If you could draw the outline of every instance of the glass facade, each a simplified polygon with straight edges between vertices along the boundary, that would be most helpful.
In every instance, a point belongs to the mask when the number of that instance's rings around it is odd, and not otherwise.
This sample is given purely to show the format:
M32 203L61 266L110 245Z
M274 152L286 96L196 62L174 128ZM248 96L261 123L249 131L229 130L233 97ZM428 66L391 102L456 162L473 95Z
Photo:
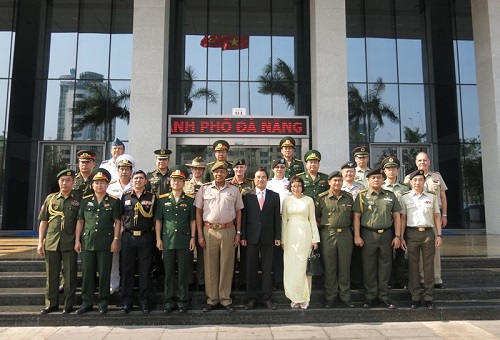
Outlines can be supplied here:
M455 211L450 220L451 227L485 227L480 223L470 223L473 216L477 222L484 221L484 216L475 217L484 213L483 205L477 86L475 71L474 44L472 32L472 16L469 0L425 0L382 0L377 2L366 0L346 1L347 28L349 120L351 124L350 137L351 145L399 143L404 150L404 144L427 143L431 144L431 168L440 170L449 188L447 192L449 211ZM411 165L406 167L406 174L414 169ZM474 214L469 213L471 205L477 210ZM374 165L384 154L376 159L371 158ZM406 153L414 154L416 150L406 150Z
M35 205L38 199L34 197L40 175L51 164L46 164L47 155L39 156L39 141L58 141L72 143L76 141L109 141L116 137L128 141L128 123L126 119L116 119L117 115L128 111L129 104L132 50L133 0L53 0L31 1L7 0L0 3L0 126L1 133L0 148L1 167L0 177L1 229L32 229L38 209ZM59 144L60 159L55 160L59 166L76 167L75 162L69 158L69 147ZM45 186L41 195L47 195L53 183ZM99 159L105 156L100 154Z
M171 30L171 41L170 50L178 52L181 47L184 53L171 53L170 80L169 114L202 115L232 115L232 108L246 108L247 115L262 116L310 115L309 68L298 65L309 65L308 39L302 39L309 34L304 28L309 18L309 1L267 0L222 0L218 1L200 0L187 0L185 1L172 1L172 19L175 29Z

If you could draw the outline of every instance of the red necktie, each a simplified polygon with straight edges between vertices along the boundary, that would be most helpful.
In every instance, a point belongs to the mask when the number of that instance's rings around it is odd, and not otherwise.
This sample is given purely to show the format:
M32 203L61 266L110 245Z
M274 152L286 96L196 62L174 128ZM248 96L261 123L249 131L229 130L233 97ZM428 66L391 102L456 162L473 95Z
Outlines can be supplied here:
M260 208L261 212L263 207L264 201L264 193L265 192L261 191L258 200Z

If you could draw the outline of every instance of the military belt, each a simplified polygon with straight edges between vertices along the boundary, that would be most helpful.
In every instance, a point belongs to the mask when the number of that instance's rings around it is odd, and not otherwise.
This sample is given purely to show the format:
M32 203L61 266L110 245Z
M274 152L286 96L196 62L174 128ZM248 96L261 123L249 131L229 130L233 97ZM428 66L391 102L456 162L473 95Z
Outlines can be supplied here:
M392 229L391 227L387 228L377 229L363 226L361 227L372 232L374 232L380 234L381 234L388 230Z
M350 230L350 227L343 227L345 228L339 227L335 228L335 227L326 226L322 226L322 227L327 228L330 230L333 230L339 233L343 232L345 230Z
M204 224L205 227L211 229L221 229L228 228L234 226L234 222L232 221L225 223L212 223L205 221Z
M425 230L433 228L433 226L409 226L407 227L412 228L419 231L420 232L424 232Z
M124 231L134 236L143 236L141 235L148 233L153 231L149 229L143 230L138 230L124 229Z

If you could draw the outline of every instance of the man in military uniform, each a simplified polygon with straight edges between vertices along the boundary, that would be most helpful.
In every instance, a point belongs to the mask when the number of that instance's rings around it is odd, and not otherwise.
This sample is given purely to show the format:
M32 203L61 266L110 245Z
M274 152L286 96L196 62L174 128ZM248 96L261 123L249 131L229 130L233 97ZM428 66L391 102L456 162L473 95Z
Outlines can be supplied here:
M147 191L145 187L147 181L145 172L141 170L134 172L132 177L133 189L123 193L120 204L123 215L122 219L123 223L123 232L121 240L121 253L122 281L121 298L122 302L121 313L129 313L132 308L136 267L138 268L139 276L139 305L143 314L149 313L148 301L151 288L151 264L153 256L153 245L155 244L154 229L154 214L156 206L156 199L155 195Z
M75 171L67 169L58 173L57 177L60 190L59 192L48 195L43 204L39 216L39 240L37 248L37 253L41 256L45 257L47 280L46 280L45 303L46 307L39 314L46 314L59 310L59 274L61 270L61 260L63 264L64 292L65 301L64 302L63 314L67 314L72 312L75 299L75 295L77 283L77 255L74 249L76 224L79 207L79 197L71 191L74 184Z
M76 175L74 184L72 190L79 195L80 198L87 195L92 193L92 184L90 176L95 166L95 162L96 152L89 150L80 150L77 154L79 166L79 173Z
M401 204L401 196L410 189L409 187L399 182L398 181L398 171L400 166L400 162L398 158L394 156L388 156L382 160L381 165L384 171L386 178L382 185L383 189L393 192L396 196ZM406 288L408 281L406 271L407 266L405 258L405 250L400 247L400 248L394 250L394 256L392 264L392 268L391 277L389 283L389 288L404 289ZM402 238L404 235L402 232Z
M286 136L280 140L280 150L282 155L286 162L285 164L286 166L285 177L289 179L295 175L304 172L304 165L301 159L295 158L295 152L296 142L294 138L290 136ZM274 177L274 172L271 170L270 179ZM273 163L276 161L274 159Z
M447 224L447 203L446 190L448 189L442 177L439 172L429 171L430 161L428 154L424 152L420 152L416 157L417 170L423 170L425 178L424 189L435 193L441 213L441 228L445 228ZM441 289L445 288L441 275L441 270L440 247L436 247L435 252L434 264L435 278L435 288ZM409 175L405 177L404 183L410 186ZM437 228L433 229L436 234ZM422 275L421 280L422 282Z
M209 162L206 166L204 177L204 182L210 182L214 180L214 177L212 173L212 168L216 162L225 162L227 166L227 178L230 178L234 176L234 173L232 169L232 163L228 161L229 149L229 144L224 140L218 140L213 143L214 155L217 161Z
M354 181L356 164L352 161L348 161L341 165L341 170L343 178L343 184L341 190L350 193L355 201L357 195L359 191L360 191L366 188L362 183ZM363 274L361 254L361 247L353 247L351 257L351 289L364 289L363 280Z
M118 170L118 179L115 183L110 183L106 191L110 195L115 197L120 200L124 192L129 191L133 189L131 178L132 174L132 170L134 166L133 162L133 158L127 154L123 154L116 159L116 163ZM120 252L113 253L113 258L111 274L111 278L110 293L112 294L120 289Z
M164 313L169 313L177 307L181 313L186 313L189 302L189 295L188 291L189 283L192 277L192 256L191 252L195 249L196 211L193 195L184 193L183 189L185 180L188 176L188 171L187 167L181 165L172 167L171 172L171 192L159 196L158 207L155 216L156 246L163 253L164 269L165 273L164 292L165 296L164 305ZM178 270L178 275L177 284L175 280L176 267Z
M184 164L191 169L192 177L190 180L185 181L184 188L184 192L187 194L196 195L199 189L205 182L203 176L205 169L206 165L205 161L202 157L198 156L192 160L191 164ZM194 261L194 253L196 253L196 280L198 288L201 292L205 290L204 278L204 266L203 249L196 241L196 252L192 252ZM199 237L196 235L196 239Z
M340 305L344 307L355 308L350 300L351 296L350 285L350 275L351 255L353 247L353 236L351 230L353 213L352 209L353 201L352 195L346 192L341 190L343 183L342 175L340 171L334 171L328 177L328 182L331 189L318 195L316 199L316 216L319 227L321 257L323 260L325 271L325 308L330 308L337 304L337 297L340 296Z
M246 178L246 173L247 167L244 157L233 162L233 168L234 176L225 180L238 188L242 196L248 192L255 188L255 184L253 180L249 178ZM235 253L235 271L238 270L238 285L240 290L246 290L246 256L247 248L240 245Z
M93 309L95 285L96 272L99 274L99 285L97 302L100 315L106 314L108 310L110 291L110 279L113 253L119 251L119 246L121 223L121 213L119 200L107 194L106 191L111 175L106 169L98 168L93 171L92 177L94 194L84 196L80 204L75 236L75 244L74 248L77 253L81 253L82 267L82 303L81 308L77 310L77 314L83 314Z
M409 288L412 298L411 308L416 309L421 305L419 275L419 259L422 257L424 278L424 290L423 295L425 306L429 309L434 309L433 300L434 278L434 260L435 248L439 247L442 243L441 224L441 218L436 194L424 190L425 175L423 170L417 170L408 175L413 189L408 193L402 196L402 234L406 229L405 238L402 242L402 248L408 250L409 274Z
M101 163L100 168L106 169L111 175L110 182L114 182L118 180L118 174L116 162L117 158L125 153L125 146L121 140L116 138L111 142L110 153L112 158L105 160Z
M401 234L401 226L400 215L401 207L397 198L392 192L382 189L382 185L385 175L382 168L376 168L369 171L367 176L370 187L359 192L353 205L354 215L354 244L362 249L363 272L366 298L363 307L370 308L374 306L377 299L389 309L397 308L389 299L388 292L388 283L391 274L392 258L392 248L396 249L400 246ZM394 225L395 234L392 233Z
M367 174L370 170L368 166L369 162L369 152L367 146L361 146L353 149L353 156L357 166L355 169L355 176L354 180L363 184L368 189Z
M156 157L156 161L157 169L147 173L147 179L146 190L151 192L157 196L162 195L170 191L170 187L169 168L171 150L165 149L160 149L153 151Z
M310 150L305 154L304 159L306 163L306 171L296 175L304 180L304 189L303 193L308 196L314 199L318 195L323 192L329 190L328 179L328 175L321 172L319 172L319 168L321 159L321 153L316 150Z
M238 189L225 181L227 174L227 164L223 162L216 162L212 168L214 181L203 185L198 192L195 199L196 213L196 225L199 237L198 241L204 249L205 269L205 285L208 304L204 307L203 312L209 312L220 303L225 307L228 312L234 312L231 295L231 286L234 270L234 249L240 244L243 201Z
M170 185L169 168L171 150L165 149L159 149L154 151L156 158L157 169L148 173L147 176L146 190L156 195L157 198L162 195L171 191ZM164 274L164 268L162 258L162 254L155 245L153 248L152 277L157 277Z

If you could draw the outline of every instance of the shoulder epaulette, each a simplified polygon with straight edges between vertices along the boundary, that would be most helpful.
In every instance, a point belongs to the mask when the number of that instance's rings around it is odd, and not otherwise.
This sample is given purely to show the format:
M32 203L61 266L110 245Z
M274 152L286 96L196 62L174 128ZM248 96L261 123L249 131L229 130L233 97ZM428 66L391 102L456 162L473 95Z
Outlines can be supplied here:
M215 163L215 161L213 161L206 164L208 167L210 165L214 165Z
M304 162L300 159L294 158L294 160L300 162Z
M341 193L349 196L352 198L353 196L351 193L343 190L341 190ZM328 192L327 190L326 192Z
M118 197L113 195L108 194L109 197L114 199L118 200Z
M91 197L94 195L92 194L88 194L90 195L83 196L82 199L86 199Z
M435 191L427 190L426 192L431 194L436 195L436 192Z
M212 182L206 182L208 183L203 183L202 186L206 186L212 184Z
M192 198L195 198L195 195L190 194L186 193L185 192L185 196Z
M305 174L305 172L300 172L302 173L297 173L296 176L300 176Z
M131 189L124 191L122 194L122 196L124 196L132 193L133 191L133 189Z
M109 182L109 185L113 184L117 182L117 180L113 180Z
M322 197L327 195L329 193L328 189L327 191L325 191L317 195L318 197Z
M164 193L166 194L159 195L158 198L161 199L167 197L171 196L170 195L170 193Z
M360 190L358 193L358 194L365 193L369 190L365 188L365 189Z

